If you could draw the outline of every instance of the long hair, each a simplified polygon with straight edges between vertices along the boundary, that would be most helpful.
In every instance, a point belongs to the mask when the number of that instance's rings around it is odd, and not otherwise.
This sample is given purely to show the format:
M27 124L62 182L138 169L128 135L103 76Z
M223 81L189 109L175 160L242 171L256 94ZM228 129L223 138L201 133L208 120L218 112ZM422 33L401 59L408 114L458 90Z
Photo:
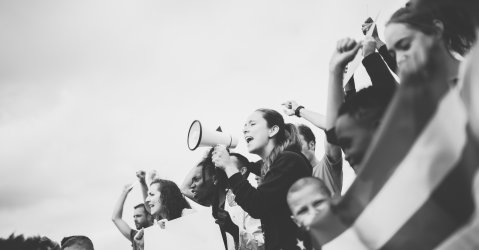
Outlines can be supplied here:
M461 13L461 19L454 19L460 16L454 16L453 22L470 19L477 25L479 25L479 16L476 14L479 13L479 2L474 0L416 0L414 6L417 10L421 11L425 9L432 9L430 8L436 9L445 14L450 13Z
M150 185L150 186L154 184L159 184L158 190L160 193L160 205L161 203L160 213L164 215L167 220L172 220L181 217L183 209L188 208L192 208L184 197L179 188L174 182L168 180L160 179L155 179Z
M284 120L281 114L275 110L269 109L258 109L256 111L261 113L263 118L266 120L268 128L272 128L274 126L278 126L279 129L277 133L274 137L274 147L270 154L264 160L261 172L263 178L269 171L272 164L277 157L280 153L287 149L292 151L301 152L301 142L299 138L297 129L294 125L289 123L285 124Z
M396 23L405 24L428 35L434 34L437 30L437 29L434 23L437 19L442 22L444 26L442 37L443 42L450 51L454 51L464 56L469 50L475 40L475 30L471 17L459 8L447 10L442 10L441 8L435 7L417 9L414 5L409 4L405 7L399 9L393 14L387 24Z

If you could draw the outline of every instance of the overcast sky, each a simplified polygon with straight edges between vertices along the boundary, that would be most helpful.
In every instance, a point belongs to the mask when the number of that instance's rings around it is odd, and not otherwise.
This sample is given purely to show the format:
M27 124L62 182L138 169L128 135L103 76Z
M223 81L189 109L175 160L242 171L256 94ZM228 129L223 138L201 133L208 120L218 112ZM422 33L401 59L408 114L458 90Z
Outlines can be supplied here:
M207 127L223 126L223 130L240 137L239 152L246 153L244 141L241 136L242 127L247 116L257 108L271 108L281 110L280 103L292 98L308 108L324 114L329 60L337 40L346 36L361 38L361 23L369 16L374 17L382 10L379 22L402 1L367 0L237 1L203 0L148 1L98 0L5 0L0 2L0 238L13 232L45 235L59 241L64 235L83 234L91 237L97 249L130 249L130 245L110 221L112 209L125 183L135 182L135 172L140 169L156 170L165 178L181 183L185 174L203 155L203 150L191 152L186 147L187 130L193 120L198 119ZM139 191L134 189L125 206L124 218L132 225L131 209L140 199ZM323 134L317 129L313 129L319 140L317 154L321 158ZM345 183L352 181L352 171L345 165ZM291 122L302 122L297 118L287 118ZM251 160L258 159L247 154Z

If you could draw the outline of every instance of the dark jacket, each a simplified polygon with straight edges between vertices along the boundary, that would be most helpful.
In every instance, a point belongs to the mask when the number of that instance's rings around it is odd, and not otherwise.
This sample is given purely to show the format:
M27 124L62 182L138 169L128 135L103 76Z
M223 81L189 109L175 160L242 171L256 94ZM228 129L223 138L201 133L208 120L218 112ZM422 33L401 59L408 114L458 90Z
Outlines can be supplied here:
M265 175L262 183L257 189L251 186L250 183L242 178L241 174L237 173L229 178L229 182L236 197L235 200L240 206L254 218L261 219L265 240L266 250L272 250L285 249L283 250L298 249L296 237L297 227L290 217L291 213L286 200L286 196L289 188L295 181L303 177L312 176L312 168L308 160L299 152L285 151L279 154L270 167L269 172ZM256 169L250 169L254 173L258 173L259 164L256 164Z

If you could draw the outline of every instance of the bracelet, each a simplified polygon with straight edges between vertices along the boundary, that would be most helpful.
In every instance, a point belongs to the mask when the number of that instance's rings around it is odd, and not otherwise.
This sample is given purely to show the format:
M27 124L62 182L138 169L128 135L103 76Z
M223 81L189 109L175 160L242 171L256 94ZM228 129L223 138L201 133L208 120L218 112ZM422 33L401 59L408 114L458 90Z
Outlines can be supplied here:
M301 109L304 109L304 106L298 106L295 110L295 114L297 117L301 117L300 112Z

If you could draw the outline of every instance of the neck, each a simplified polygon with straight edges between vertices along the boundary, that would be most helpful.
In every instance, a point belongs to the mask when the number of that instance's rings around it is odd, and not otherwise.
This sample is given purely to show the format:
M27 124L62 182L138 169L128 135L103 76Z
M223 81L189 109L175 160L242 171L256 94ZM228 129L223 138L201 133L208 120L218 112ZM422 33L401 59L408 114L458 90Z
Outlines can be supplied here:
M210 197L209 204L210 202L209 206L211 206L213 205L215 200L215 196L219 197L219 204L223 204L225 202L226 196L226 190L224 190L221 188L216 188L216 189L213 193L214 195Z
M275 146L275 145L272 139L268 143L258 155L263 159L263 161L267 160L268 156L270 155L273 150Z
M444 57L445 59L444 63L445 63L447 67L445 68L446 70L445 74L446 73L448 77L448 80L452 80L457 78L460 64L461 62L453 56L454 55L450 52L445 48L444 47L443 53L447 53L448 55Z
M314 154L313 154L310 160L310 162L313 167L317 165L319 162L319 161Z

